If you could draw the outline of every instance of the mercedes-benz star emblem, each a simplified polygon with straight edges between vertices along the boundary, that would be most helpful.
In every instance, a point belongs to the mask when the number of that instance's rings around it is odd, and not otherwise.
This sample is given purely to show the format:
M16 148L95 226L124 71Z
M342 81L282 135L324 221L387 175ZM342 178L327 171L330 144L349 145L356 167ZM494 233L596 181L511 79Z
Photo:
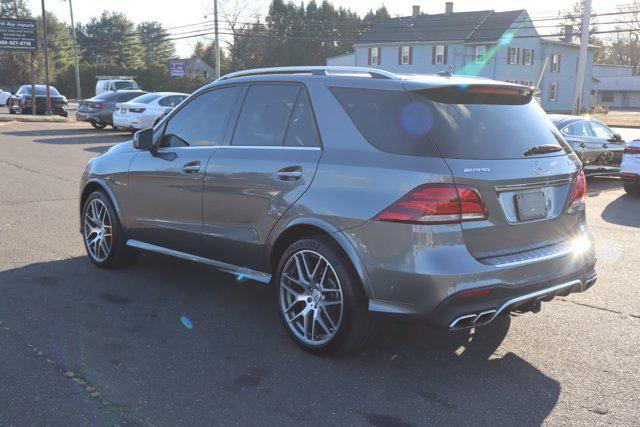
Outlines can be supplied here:
M538 160L534 161L534 170L537 175L542 175L544 171L542 165Z

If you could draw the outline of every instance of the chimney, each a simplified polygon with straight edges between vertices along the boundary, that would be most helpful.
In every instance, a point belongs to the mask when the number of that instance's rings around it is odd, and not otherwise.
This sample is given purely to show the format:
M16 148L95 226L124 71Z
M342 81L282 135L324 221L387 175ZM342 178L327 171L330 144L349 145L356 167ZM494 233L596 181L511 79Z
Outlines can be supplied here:
M446 2L445 5L445 13L447 14L451 14L453 13L453 9L454 3L452 2Z
M419 16L420 14L420 5L413 5L412 10L412 16L415 17Z
M573 25L565 25L564 28L564 36L563 41L568 42L572 42L573 40L573 32L574 28Z

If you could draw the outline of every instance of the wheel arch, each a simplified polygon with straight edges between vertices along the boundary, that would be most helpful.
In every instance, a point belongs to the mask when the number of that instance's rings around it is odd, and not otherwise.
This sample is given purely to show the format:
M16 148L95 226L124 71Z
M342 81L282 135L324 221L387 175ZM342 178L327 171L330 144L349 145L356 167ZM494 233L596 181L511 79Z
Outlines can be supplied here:
M113 204L117 214L120 221L121 226L126 234L126 230L124 230L124 225L122 222L122 217L120 205L115 195L108 185L102 180L98 178L93 178L86 183L81 193L79 210L80 208L80 224L82 224L82 215L85 203L90 194L91 194L95 191L103 191L109 198ZM82 226L79 227L82 229Z
M372 287L365 268L361 260L354 247L344 235L332 225L318 219L308 218L299 218L290 222L277 233L272 233L267 246L267 257L269 271L274 278L277 266L282 255L291 244L300 239L315 236L324 236L330 239L342 253L345 256L349 259L359 279L367 298L371 299L374 298Z

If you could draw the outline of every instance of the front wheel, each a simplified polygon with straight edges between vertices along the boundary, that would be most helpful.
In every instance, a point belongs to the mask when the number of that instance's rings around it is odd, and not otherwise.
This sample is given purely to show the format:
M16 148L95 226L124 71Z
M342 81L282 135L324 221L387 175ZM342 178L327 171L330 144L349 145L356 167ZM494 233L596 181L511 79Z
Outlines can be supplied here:
M107 125L103 123L93 122L91 122L91 124L95 129L100 130L104 130Z
M314 354L353 351L364 345L370 335L371 329L371 322L368 311L368 302L361 285L348 258L341 253L330 239L323 237L313 237L298 241L289 247L280 260L275 279L279 313L286 329L290 335L304 350Z
M117 268L128 264L135 260L136 252L126 246L126 240L115 209L110 199L102 191L94 191L87 199L82 210L82 232L84 244L89 258L96 266L103 268Z

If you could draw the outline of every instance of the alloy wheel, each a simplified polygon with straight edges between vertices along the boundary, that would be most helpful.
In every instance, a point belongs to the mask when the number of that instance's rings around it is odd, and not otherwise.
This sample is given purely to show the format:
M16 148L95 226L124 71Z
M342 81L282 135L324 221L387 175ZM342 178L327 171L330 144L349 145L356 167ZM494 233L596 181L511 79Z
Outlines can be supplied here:
M111 251L112 245L112 222L106 205L100 199L93 199L86 205L83 218L83 234L86 246L91 257L98 262L102 262L107 259Z
M343 294L339 279L331 263L324 257L315 251L307 250L301 250L291 255L285 264L281 275L279 296L280 308L290 330L301 340L308 345L319 346L326 344L335 336L340 327L343 315Z

